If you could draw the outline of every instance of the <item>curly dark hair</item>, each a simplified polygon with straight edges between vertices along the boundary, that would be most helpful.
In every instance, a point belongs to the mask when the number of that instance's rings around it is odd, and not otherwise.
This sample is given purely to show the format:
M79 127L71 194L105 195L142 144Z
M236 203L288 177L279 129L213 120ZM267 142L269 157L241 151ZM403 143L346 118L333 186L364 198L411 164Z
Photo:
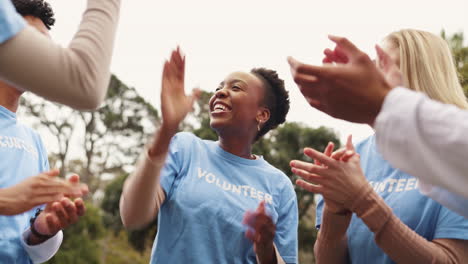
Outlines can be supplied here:
M265 95L264 102L266 106L270 111L270 117L269 119L260 130L256 136L255 140L257 140L271 130L276 128L279 125L285 122L286 116L288 112L290 107L289 94L287 90L285 89L284 80L280 79L276 71L264 68L255 68L251 70L251 73L258 77L264 83L265 91Z
M32 16L41 19L45 25L49 30L53 26L55 22L54 13L49 3L48 3L43 0L11 0L16 9L19 14L23 16Z

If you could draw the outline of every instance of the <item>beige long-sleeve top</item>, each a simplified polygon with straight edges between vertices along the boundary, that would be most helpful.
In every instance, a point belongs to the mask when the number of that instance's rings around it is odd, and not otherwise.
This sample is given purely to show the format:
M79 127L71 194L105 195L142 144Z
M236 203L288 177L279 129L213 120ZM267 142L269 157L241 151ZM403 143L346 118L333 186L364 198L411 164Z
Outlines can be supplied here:
M452 210L468 218L468 135L468 110L434 101L422 93L417 92L401 87L396 87L386 97L375 123L377 148L382 155L392 166L418 178L423 183L421 191L426 195Z
M374 191L370 185L366 185L354 201L351 209L368 227L374 234L376 243L391 259L397 263L445 263L450 264L465 263L468 259L468 244L466 241L454 239L436 239L429 241L415 232L401 221L392 211L392 210L378 194ZM351 214L343 215L337 215L328 211L325 205L321 230L315 246L316 258L317 263L346 263L346 254L347 250L346 233L351 218Z
M12 84L16 87L35 93L49 100L65 104L76 109L85 110L97 108L105 97L110 77L110 65L119 15L120 5L121 0L88 0L88 4L78 31L67 48L61 47L29 26L26 27L14 37L0 45L0 78Z

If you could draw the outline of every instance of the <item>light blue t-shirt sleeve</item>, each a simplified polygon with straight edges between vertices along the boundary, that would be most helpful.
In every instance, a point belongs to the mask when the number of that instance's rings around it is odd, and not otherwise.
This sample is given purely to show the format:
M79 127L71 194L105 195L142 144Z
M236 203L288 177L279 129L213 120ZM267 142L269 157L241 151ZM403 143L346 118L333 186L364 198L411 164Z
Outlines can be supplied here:
M436 228L434 232L434 239L443 239L441 238L449 239L453 239L468 240L468 220L462 216L442 206L437 221Z
M0 3L0 44L8 40L14 36L25 27L26 24L23 18L16 12L15 8L10 0L1 0Z
M297 198L292 185L289 181L289 184L285 188L282 195L283 199L281 203L280 210L278 210L278 220L276 225L277 227L276 233L274 241L277 248L284 261L289 264L290 263L297 263L298 261L297 257L298 253L298 215Z
M317 229L319 229L321 225L321 220L323 211L324 203L323 198L321 195L317 194L315 194L315 202L317 206L316 207L316 220L315 225Z
M184 160L184 154L183 147L190 145L190 134L181 132L183 133L177 133L171 140L167 157L166 158L165 164L161 172L161 176L160 182L162 187L166 194L166 198L170 199L174 184L177 178L181 171Z

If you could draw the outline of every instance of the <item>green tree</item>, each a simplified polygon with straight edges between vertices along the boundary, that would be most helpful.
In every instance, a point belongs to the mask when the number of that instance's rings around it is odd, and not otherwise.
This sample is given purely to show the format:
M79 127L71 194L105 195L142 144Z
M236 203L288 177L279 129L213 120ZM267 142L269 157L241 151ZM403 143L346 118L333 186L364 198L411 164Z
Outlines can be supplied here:
M150 137L155 125L159 125L159 118L157 110L133 89L126 85L112 74L107 96L101 108L92 112L82 112L76 111L66 106L51 103L32 95L22 101L21 114L33 122L38 130L46 130L56 138L58 149L50 152L52 167L60 166L63 177L67 171L79 172L82 181L88 184L92 193L103 187L102 176L106 174L110 177L124 173L126 168L134 165L144 145ZM74 169L70 171L68 158L71 147L78 147L79 151L84 151L84 158L81 163L82 169L76 166L79 162L73 161ZM82 139L82 145L73 145L74 139Z
M30 121L36 129L42 129L44 128L55 138L58 149L51 153L52 158L50 163L51 167L61 167L60 176L63 177L67 174L66 163L69 152L70 142L75 131L77 116L76 111L68 107L50 102L31 94L27 94L21 98L21 106L19 109L19 114L29 119Z
M38 128L40 132L48 131L57 141L58 149L50 151L50 158L52 166L60 165L63 176L66 171L79 173L82 181L88 184L94 198L105 189L103 206L104 210L87 203L87 213L78 223L65 230L65 239L59 252L49 263L105 263L109 261L115 263L148 263L148 249L154 239L156 228L154 223L142 231L128 232L122 229L118 206L123 182L128 171L132 169L145 144L159 122L158 111L152 106L132 88L126 85L115 76L111 77L107 96L101 108L93 112L78 112L67 107L47 102L40 98L32 96L23 102L23 110L21 114ZM84 152L83 158L75 159L69 159L70 153L77 150ZM107 189L106 187L109 181L102 178L115 178ZM122 258L121 262L116 261Z
M46 263L53 264L59 264L63 263L72 264L96 264L100 263L100 252L99 245L97 241L104 236L105 230L99 208L95 207L90 203L86 203L86 214L80 218L80 220L75 224L64 230L64 239L60 249L56 255L49 261Z
M110 81L108 93L103 105L98 111L92 112L83 112L79 113L80 118L84 125L84 140L83 144L86 158L83 176L89 185L91 190L94 191L103 187L100 176L105 174L120 175L125 172L123 168L134 166L138 157L154 130L154 126L159 124L159 118L157 110L148 102L138 94L136 90L127 86L113 74Z
M213 94L214 93L210 92L202 91L201 95L199 99L196 103L194 107L194 112L190 114L186 121L184 122L183 129L187 131L191 131L200 138L210 140L217 140L218 138L216 133L210 126L210 114L209 101Z
M113 232L114 236L118 236L124 229L121 221L119 209L119 203L123 188L123 185L128 175L126 174L118 177L107 185L104 198L102 202L102 208L104 212L104 224ZM126 231L127 240L133 248L139 252L144 252L152 243L156 234L157 219L156 219L145 228L138 230Z
M459 74L460 80L463 87L466 95L468 96L468 46L464 46L464 36L463 32L456 33L450 36L446 36L445 31L442 31L441 35L448 43L452 51L453 57L454 57L455 65Z

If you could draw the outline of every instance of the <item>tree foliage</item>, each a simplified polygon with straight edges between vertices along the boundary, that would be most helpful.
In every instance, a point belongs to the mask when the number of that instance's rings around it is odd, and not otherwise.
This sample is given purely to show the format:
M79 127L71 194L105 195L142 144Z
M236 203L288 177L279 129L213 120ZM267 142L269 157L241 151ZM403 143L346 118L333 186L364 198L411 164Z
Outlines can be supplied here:
M113 75L110 82L107 96L101 108L93 112L80 112L65 106L48 102L34 96L30 96L22 101L21 112L28 117L36 117L33 122L36 128L46 130L55 137L58 149L51 153L52 161L57 160L55 164L51 162L52 166L61 168L61 176L70 171L69 166L70 147L73 139L80 142L78 148L75 152L84 152L85 159L81 160L82 165L80 171L72 171L80 174L82 181L88 184L92 193L101 188L103 174L113 176L122 174L127 166L133 166L143 147L159 121L158 111L136 92L135 88L130 88Z
M125 231L121 221L119 207L120 195L121 197L124 182L128 175L126 174L118 177L108 184L105 190L105 195L101 205L104 215L104 223L108 228L109 230L113 232L114 236L118 236L122 231L126 232L127 240L132 247L139 252L144 252L154 239L156 232L157 218L145 228L138 230Z
M74 264L96 264L100 263L100 253L99 246L97 241L104 236L106 231L102 221L102 217L99 209L90 203L86 203L86 214L75 224L64 230L64 239L60 249L56 255L49 261L46 263L53 264L59 264L63 263Z
M460 80L461 83L466 95L468 96L468 46L463 45L465 40L463 32L456 33L450 36L446 35L445 31L442 31L441 35L448 43L450 48L451 48L456 68L459 74Z

